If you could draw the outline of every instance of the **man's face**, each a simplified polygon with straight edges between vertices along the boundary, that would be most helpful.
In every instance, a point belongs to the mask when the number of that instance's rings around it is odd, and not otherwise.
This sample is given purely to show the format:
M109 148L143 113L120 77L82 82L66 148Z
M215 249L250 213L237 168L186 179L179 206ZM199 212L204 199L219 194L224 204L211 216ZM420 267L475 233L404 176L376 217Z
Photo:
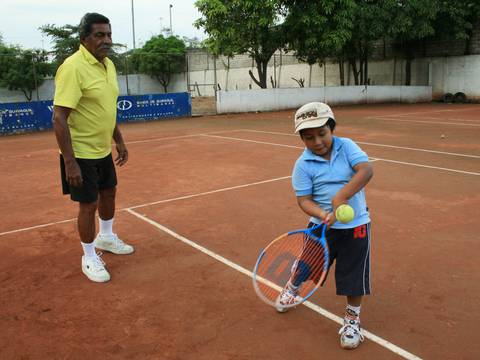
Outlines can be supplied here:
M82 40L82 43L85 47L97 60L102 61L108 54L111 48L112 44L112 36L110 24L96 23L92 25L90 34Z
M325 125L325 126L319 128L315 128L305 129L302 133L302 139L306 147L310 150L315 154L324 158L329 159L332 151L333 135L330 127Z

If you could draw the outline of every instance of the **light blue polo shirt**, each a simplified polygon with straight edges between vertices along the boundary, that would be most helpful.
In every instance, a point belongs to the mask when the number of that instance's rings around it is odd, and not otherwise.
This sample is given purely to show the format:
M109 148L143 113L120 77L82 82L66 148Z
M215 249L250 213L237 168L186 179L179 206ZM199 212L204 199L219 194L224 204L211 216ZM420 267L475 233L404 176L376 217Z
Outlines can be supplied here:
M307 149L306 148L302 154L297 160L294 167L292 177L292 183L296 196L303 196L312 195L313 200L324 210L328 212L332 211L331 199L335 196L337 192L347 184L355 174L353 167L358 164L364 162L368 162L368 157L364 151L362 151L358 145L350 139L334 136L332 147L333 149L330 160L326 160ZM367 208L364 188L349 199L348 204L353 207L355 214L355 218L347 224L343 224L338 221L333 224L332 228L340 229L353 228L370 222L369 212ZM317 224L321 224L321 220L311 216L310 221Z

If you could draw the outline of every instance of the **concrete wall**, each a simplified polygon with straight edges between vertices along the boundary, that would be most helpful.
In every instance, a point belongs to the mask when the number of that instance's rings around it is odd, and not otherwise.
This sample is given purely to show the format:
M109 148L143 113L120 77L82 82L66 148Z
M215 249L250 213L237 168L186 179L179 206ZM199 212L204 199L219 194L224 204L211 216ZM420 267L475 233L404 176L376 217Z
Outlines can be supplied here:
M480 100L480 55L469 56L459 56L427 58L420 58L413 61L412 66L412 85L421 86L431 86L433 90L433 98L438 99L448 92L455 93L462 90L468 98ZM197 63L190 65L191 72L174 75L168 88L168 92L181 92L187 90L187 84L191 84L188 90L193 96L215 96L215 90L214 83L218 84L221 90L234 90L259 89L249 76L248 71L256 73L256 69L251 67L251 63L244 55L240 64L245 67L227 69L221 60L217 60L216 67L212 65L213 60L199 54ZM268 68L268 88L273 88L269 78L274 79L280 88L299 88L298 84L294 79L304 79L305 87L340 86L339 65L334 63L329 63L321 66L317 64L310 66L306 64L300 64L292 57L283 56L282 65L277 64ZM405 61L401 59L392 59L381 61L369 61L369 76L371 85L402 85L405 80ZM131 95L154 93L164 93L163 88L158 81L145 75L128 75L128 86ZM0 102L9 102L26 101L22 92L0 89ZM45 81L39 89L40 100L49 100L53 98L54 90L53 79ZM119 75L120 95L127 95L127 77ZM347 85L353 85L354 81L352 72L345 65L345 80ZM202 70L191 70L199 68L203 64L206 69ZM32 100L37 100L35 91Z
M469 56L463 56L423 59L430 63L430 83L433 89L433 94L434 98L439 98L444 94L448 92L454 94L457 92L464 92L469 99L480 100L480 55L473 55Z
M480 100L480 55L471 55L469 56L454 56L438 58L422 58L414 60L412 64L412 73L411 84L415 86L432 86L434 99L439 99L447 92L455 93L461 91L465 93L469 99ZM310 66L306 64L294 64L272 67L268 68L268 78L275 79L279 88L299 88L298 83L291 78L304 79L305 87L340 86L339 64L330 63L325 66L316 65ZM383 61L370 61L369 66L370 85L401 85L405 83L405 59L391 59ZM222 90L231 90L258 89L257 85L252 81L248 73L249 69L255 73L255 69L248 68L217 70L217 82ZM203 70L189 73L190 83L207 84L208 85L199 85L200 96L215 96L214 86L214 70ZM345 80L347 85L354 85L353 73L345 65ZM190 91L193 96L199 96L195 89L191 87ZM269 79L267 88L273 88Z
M338 104L372 103L381 102L428 102L432 100L432 89L428 86L370 86L366 87L362 86L342 86L336 87L276 89L243 90L233 91L219 91L217 95L217 113L228 113L262 111L270 111L296 108L306 103L314 101L319 101L326 102L333 105Z

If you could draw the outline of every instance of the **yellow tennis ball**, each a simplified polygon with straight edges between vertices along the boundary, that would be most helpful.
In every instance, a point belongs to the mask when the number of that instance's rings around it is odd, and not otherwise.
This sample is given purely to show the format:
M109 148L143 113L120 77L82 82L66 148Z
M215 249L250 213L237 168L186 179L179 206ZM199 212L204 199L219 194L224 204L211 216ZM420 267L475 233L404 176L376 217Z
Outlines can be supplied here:
M346 204L341 204L337 209L335 213L335 215L337 220L343 223L347 223L351 222L354 218L355 215L352 207Z

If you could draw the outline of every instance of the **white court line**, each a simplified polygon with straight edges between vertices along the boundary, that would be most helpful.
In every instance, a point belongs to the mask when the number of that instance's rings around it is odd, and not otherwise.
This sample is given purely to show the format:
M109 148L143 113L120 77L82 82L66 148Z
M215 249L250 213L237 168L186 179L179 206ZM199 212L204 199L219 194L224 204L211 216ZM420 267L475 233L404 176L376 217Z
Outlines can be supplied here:
M26 231L40 228L47 227L53 225L62 224L60 223L65 223L78 220L76 218L72 218L72 219L63 220L49 223L42 224L24 228L14 230L3 232L0 233L0 236Z
M127 145L143 143L156 142L166 140L172 140L186 138L195 137L205 135L223 133L235 132L242 131L242 129L225 130L205 133L199 133L183 135L178 136L153 138L144 140L131 141L127 141L125 144ZM41 153L48 153L54 151L58 153L58 148L49 148L47 149L42 149L28 152L23 154L11 155L0 157L0 161L1 160L24 157L29 157L36 154ZM116 145L112 145L113 148Z
M153 220L146 217L131 209L126 209L126 211L138 218L152 225L162 231L199 251L251 278L253 278L253 273L243 267L208 249L179 234ZM371 341L404 358L410 360L417 360L421 358L374 334L364 329L363 330L363 335ZM304 305L321 315L331 320L340 325L343 325L343 319L315 304L307 300Z
M452 172L466 174L471 175L480 176L480 173L453 169L433 166L420 164L417 163L405 162L393 160L376 157L373 157L377 160L394 163L419 167L439 170ZM304 147L279 144L268 142L259 141L242 139L243 138L238 138L222 136L214 135L205 135L203 136L225 139L248 142L283 147L296 148L303 149Z
M463 111L480 110L480 105L476 107L467 108L447 109L440 110L424 111L420 112L402 113L399 114L397 113L389 115L382 115L382 117L386 117L393 116L393 117L397 116L416 115L428 114L432 113L445 112L458 112Z
M461 121L478 123L480 121L476 119L470 119L452 118L443 118L424 116L416 116L413 118L422 120L423 119L439 120L450 121ZM397 115L400 117L411 117L408 115Z
M283 176L285 177L280 177L246 184L223 188L218 189L200 193L187 195L179 197L166 199L142 204L119 209L117 209L117 212L149 206L157 204L164 203L186 199L227 191L232 190L263 184L279 181L292 178L289 176ZM28 227L9 231L1 232L0 236L21 232L36 229L50 226L78 220L75 218L71 218L73 219L64 220L43 224Z
M374 143L354 141L359 144L363 144L373 146L384 147L407 150L424 152L441 154L448 155L463 157L476 158L480 158L480 155L475 155L455 153L449 152L440 151L417 148L406 147L390 145ZM264 133L278 135L293 136L298 137L298 135L278 132L272 132L246 129L242 131Z
M415 151L431 153L446 155L457 156L461 157L476 158L480 159L480 156L478 155L463 154L457 153L448 152L418 148L405 147L382 144L373 143L356 141L356 143L361 144L373 146L392 148L399 149Z
M257 182L225 188L219 189L197 194L183 196L181 197L168 199L137 205L129 208L134 209L157 204L167 202L190 198L225 191L276 181L290 178L292 176L284 176L286 177L281 177ZM370 161L382 161L400 164L420 167L446 171L479 176L480 173L438 167L413 163L392 160L374 157L375 158L370 158ZM256 143L282 147L303 149L304 147L287 145L275 143L265 142L228 137L204 134L200 136L221 138L225 139ZM75 221L77 218L64 220L13 230L0 233L0 236L31 230L67 222ZM260 131L244 129L234 130L237 131L245 131L260 132ZM291 134L279 133L275 133L274 134L285 135L289 135ZM117 210L120 211L124 211L127 209L125 208Z
M390 117L389 118L383 117L367 117L367 119L384 121L397 122L421 123L428 124L437 124L455 126L465 126L480 127L480 124L459 123L457 122L454 123L450 122L431 121L411 120L401 119Z
M246 142L247 142L270 145L276 146L289 148L304 149L304 147L300 146L289 145L274 143L261 141L251 140L239 138L223 136L215 135L203 135L201 136L210 137L224 139L230 140L234 140Z
M225 130L212 132L204 133L199 133L183 135L170 137L162 137L143 140L141 140L126 142L127 145L132 144L144 143L161 141L166 140L170 140L186 138L200 136L205 135L223 133L228 132L232 132L243 131L240 129L234 129L232 130Z
M286 176L262 181L229 187L219 189L200 193L196 194L193 194L175 198L162 200L157 201L143 204L129 207L121 210L126 210L139 208L168 202L186 199L207 195L231 190L243 188L251 186L263 184L291 178L291 176Z
M398 164L408 165L413 166L425 168L440 170L458 173L477 176L480 176L480 173L453 169L440 167L433 166L420 164L407 162L386 159L375 157L376 160L388 162Z

